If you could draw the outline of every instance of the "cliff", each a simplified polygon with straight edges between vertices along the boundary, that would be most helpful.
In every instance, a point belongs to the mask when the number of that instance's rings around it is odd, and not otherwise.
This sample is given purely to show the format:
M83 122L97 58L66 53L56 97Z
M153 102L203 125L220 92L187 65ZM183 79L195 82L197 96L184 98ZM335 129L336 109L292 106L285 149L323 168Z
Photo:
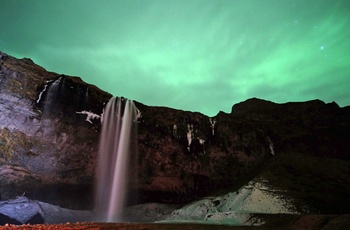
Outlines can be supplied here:
M254 98L233 106L230 114L220 112L214 117L208 117L200 113L150 106L135 102L142 115L138 122L138 144L139 154L137 158L138 178L130 187L139 192L142 201L175 202L185 202L231 186L238 186L256 175L263 175L275 161L285 155L335 158L348 163L350 144L350 107L340 108L335 102L327 104L319 100L279 104ZM0 193L5 200L25 193L28 197L62 205L69 208L91 208L93 196L94 174L100 127L100 120L88 115L101 115L104 105L112 95L84 82L79 78L49 72L34 63L29 59L17 59L0 52Z
M109 99L110 95L94 87L83 82L80 78L61 75L49 72L34 63L29 59L23 59L19 60L0 52L0 181L1 185L0 192L2 199L12 198L25 193L29 196L47 199L55 199L62 193L80 199L80 195L76 191L90 189L93 180L98 139L99 124L87 124L84 118L75 112L84 109L101 111L103 107L103 102ZM47 96L48 87L52 86L58 79L62 79L58 86L58 91L55 97Z

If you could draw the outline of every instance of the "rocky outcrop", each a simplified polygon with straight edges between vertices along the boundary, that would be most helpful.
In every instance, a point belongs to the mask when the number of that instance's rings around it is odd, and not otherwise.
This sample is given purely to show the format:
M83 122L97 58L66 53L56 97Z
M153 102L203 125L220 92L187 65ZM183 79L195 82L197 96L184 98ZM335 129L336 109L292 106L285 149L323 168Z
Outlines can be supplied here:
M24 197L20 197L15 200L5 201L0 202L0 225L9 224L40 224L44 223L43 213L42 209L38 203L29 200Z
M0 178L0 193L3 199L9 199L25 193L29 196L52 200L61 193L71 193L78 185L90 190L94 175L95 161L98 144L99 121L92 124L86 122L84 117L76 113L84 108L88 111L102 111L104 102L108 100L111 95L83 82L80 78L66 76L48 72L41 67L36 65L29 59L23 59L19 60L0 52ZM48 95L49 89L58 82L56 95ZM47 192L48 185L52 190L53 195ZM69 196L81 197L73 193Z
M18 197L15 199L4 201L0 201L0 225L21 225L26 226L33 224L49 224L90 221L95 220L94 215L92 211L72 210L53 205L39 201L35 200L31 200L25 197Z
M349 160L350 154L348 150L350 137L350 106L341 108L334 102L327 104L319 100L315 100L304 102L291 102L283 104L279 104L254 98L232 106L231 118L244 118L244 123L253 124L258 128L263 128L268 134L271 141L273 142L275 151L284 153L289 152L297 152L317 156L330 157Z
M209 117L199 113L145 105L139 102L134 102L142 115L138 122L138 150L137 163L138 177L131 186L140 194L143 201L181 202L192 200L215 190L239 183L265 164L275 155L294 152L317 156L329 156L341 159L349 159L349 107L341 108L335 103L326 104L318 100L306 102L278 104L258 99L251 99L233 106L231 114L220 112L214 117ZM55 203L67 193L69 199L82 200L79 207L86 208L91 205L100 126L99 117L102 113L104 104L110 99L110 94L84 82L79 78L48 72L28 59L19 59L0 53L0 192L4 200L26 193L28 197ZM71 207L74 202L62 201L64 207Z

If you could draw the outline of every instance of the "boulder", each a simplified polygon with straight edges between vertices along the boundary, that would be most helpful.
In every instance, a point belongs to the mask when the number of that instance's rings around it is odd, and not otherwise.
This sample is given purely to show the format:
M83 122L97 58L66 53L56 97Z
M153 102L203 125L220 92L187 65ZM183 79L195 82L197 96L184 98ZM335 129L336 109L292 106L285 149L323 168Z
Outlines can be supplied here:
M18 197L17 199L5 201L0 201L0 225L11 224L40 224L44 223L44 219L43 212L39 204L24 197Z

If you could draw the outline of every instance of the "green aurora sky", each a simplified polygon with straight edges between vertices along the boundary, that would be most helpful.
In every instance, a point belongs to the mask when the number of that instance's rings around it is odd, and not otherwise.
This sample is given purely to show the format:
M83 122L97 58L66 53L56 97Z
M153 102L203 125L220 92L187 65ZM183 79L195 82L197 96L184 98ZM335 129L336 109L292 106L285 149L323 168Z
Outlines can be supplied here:
M48 70L68 75L79 76L86 82L95 85L116 96L123 96L150 105L165 106L184 110L197 111L213 117L220 111L230 112L232 105L252 97L256 97L280 103L318 99L328 102L336 101L340 106L350 105L350 0L164 0L0 0L0 51L19 58L28 57Z

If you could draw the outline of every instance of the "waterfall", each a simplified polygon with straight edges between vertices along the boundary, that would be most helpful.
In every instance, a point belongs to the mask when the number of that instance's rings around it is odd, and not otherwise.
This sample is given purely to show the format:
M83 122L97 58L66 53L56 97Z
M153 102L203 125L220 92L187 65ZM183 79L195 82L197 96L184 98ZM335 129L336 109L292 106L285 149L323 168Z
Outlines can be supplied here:
M37 104L41 104L42 106L44 116L45 115L52 113L55 109L56 104L57 100L60 95L62 88L63 83L62 81L62 77L60 77L55 80L48 81L44 88L40 93L37 100L36 101Z
M95 208L99 215L100 221L112 222L121 221L123 210L127 196L128 175L133 173L129 166L130 156L135 145L137 109L133 102L133 101L122 98L118 98L112 97L104 109L102 124L102 128L99 146L97 172L97 183L95 202Z

